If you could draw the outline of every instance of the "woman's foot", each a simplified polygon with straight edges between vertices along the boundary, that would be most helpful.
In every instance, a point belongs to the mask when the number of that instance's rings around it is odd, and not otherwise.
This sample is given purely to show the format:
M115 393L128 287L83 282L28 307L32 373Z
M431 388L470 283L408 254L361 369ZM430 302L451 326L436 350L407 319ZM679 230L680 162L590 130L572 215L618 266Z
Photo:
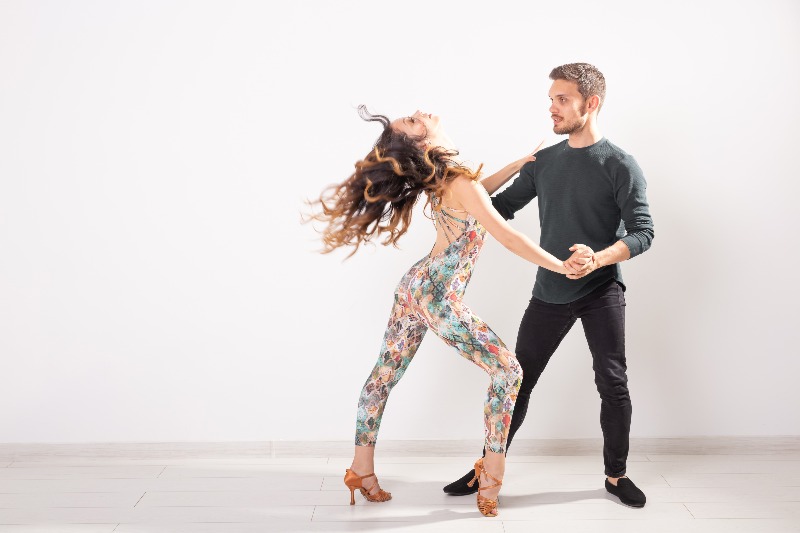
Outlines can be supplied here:
M382 490L374 473L370 473L365 475L360 475L351 469L347 469L344 478L345 485L349 488L351 493L350 500L350 505L354 505L355 501L354 494L355 490L359 490L366 500L372 502L383 502L391 500L392 496L389 492Z
M469 482L468 486L473 486L476 481L478 482L477 506L479 510L484 516L491 517L497 516L498 497L500 488L502 484L502 480L486 470L485 459L481 458L475 463L473 480Z
M350 468L346 470L344 482L351 492L351 497L350 504L355 505L354 494L355 490L359 490L368 501L375 502L384 502L391 499L391 493L382 490L374 473L374 446L355 446L354 458Z

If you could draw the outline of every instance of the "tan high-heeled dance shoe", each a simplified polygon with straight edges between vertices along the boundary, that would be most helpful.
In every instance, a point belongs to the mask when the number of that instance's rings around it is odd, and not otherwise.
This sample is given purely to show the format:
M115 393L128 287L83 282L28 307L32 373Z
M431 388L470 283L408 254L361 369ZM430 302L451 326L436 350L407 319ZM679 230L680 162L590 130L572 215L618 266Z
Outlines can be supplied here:
M485 469L483 463L483 458L479 458L474 465L475 473L473 479L467 485L472 488L476 480L478 481L477 506L479 510L484 516L491 517L496 517L498 513L497 510L498 502L497 498L493 500L482 496L480 493L481 491L502 486L502 481L489 474ZM482 471L490 480L495 482L495 484L486 486L481 486L480 477Z
M391 493L385 491L380 488L377 478L373 472L363 476L359 476L350 469L346 469L344 480L345 485L351 490L350 506L355 504L354 492L358 488L362 494L369 502L385 502L392 499ZM375 477L375 483L368 488L364 488L363 480L370 477ZM369 494L377 485L378 491L374 494Z

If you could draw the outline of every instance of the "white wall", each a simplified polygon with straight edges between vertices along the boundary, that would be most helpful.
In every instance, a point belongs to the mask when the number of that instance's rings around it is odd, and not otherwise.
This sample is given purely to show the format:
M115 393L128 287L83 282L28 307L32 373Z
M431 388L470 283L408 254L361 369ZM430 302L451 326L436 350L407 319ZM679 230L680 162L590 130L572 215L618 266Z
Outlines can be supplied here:
M419 213L400 250L376 247L342 263L345 253L318 256L315 232L298 222L303 199L346 177L380 131L358 119L353 107L360 102L393 117L420 109L439 113L465 156L492 171L534 147L544 137L557 143L548 121L548 73L556 64L590 61L604 71L610 87L600 123L608 138L637 157L647 176L656 236L652 250L623 267L628 286L628 353L634 410L633 436L800 434L798 373L797 188L796 136L800 5L796 1L648 3L644 2L492 3L396 2L81 2L5 1L0 8L0 442L315 439L352 439L357 395L376 357L398 277L431 247L434 229ZM431 335L389 402L381 438L481 438L485 375ZM583 332L577 324L545 371L520 437L599 437L598 402ZM512 347L536 270L492 241L485 248L466 300ZM514 220L515 227L538 237L537 208L533 203Z

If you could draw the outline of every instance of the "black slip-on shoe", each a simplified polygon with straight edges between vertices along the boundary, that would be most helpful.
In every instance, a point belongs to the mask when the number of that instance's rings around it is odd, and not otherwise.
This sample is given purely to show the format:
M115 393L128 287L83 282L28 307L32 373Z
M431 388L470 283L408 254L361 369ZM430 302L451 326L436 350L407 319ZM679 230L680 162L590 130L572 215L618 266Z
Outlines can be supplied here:
M461 478L447 485L443 489L444 492L450 495L459 496L474 494L478 491L478 485L477 481L471 488L467 485L474 477L475 469L471 469L468 473Z
M631 507L640 508L644 506L646 502L646 498L644 494L629 478L624 477L618 479L616 487L607 479L605 481L605 487L609 493L618 497L623 504Z

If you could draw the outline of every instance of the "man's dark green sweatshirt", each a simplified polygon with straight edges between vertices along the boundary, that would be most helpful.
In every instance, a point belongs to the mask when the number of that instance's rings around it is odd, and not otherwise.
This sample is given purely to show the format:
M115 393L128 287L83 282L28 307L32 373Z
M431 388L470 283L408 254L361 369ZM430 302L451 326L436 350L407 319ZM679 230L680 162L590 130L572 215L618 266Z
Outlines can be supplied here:
M575 243L585 244L598 252L621 240L629 247L631 258L648 250L654 237L654 228L646 197L646 181L640 168L633 157L603 138L593 145L582 148L571 148L567 140L538 152L535 161L527 163L522 167L519 177L506 189L492 198L493 205L505 219L513 219L515 213L534 198L538 199L541 230L540 246L561 260L565 260L573 254L568 250ZM533 290L533 296L546 302L560 304L570 303L588 294L611 278L623 283L619 263L596 270L578 281L539 267Z

